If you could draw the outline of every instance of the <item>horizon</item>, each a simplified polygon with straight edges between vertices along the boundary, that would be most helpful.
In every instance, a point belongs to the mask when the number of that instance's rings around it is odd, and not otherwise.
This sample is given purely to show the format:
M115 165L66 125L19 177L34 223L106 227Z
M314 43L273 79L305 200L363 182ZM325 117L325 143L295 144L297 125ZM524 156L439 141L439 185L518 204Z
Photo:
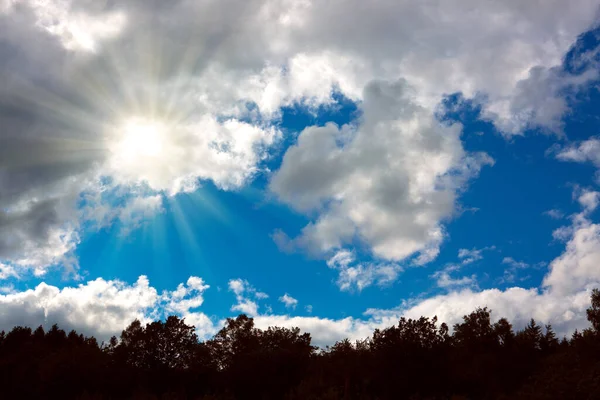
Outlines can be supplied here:
M0 0L0 331L17 326L58 326L103 339L117 335L136 318L144 323L174 315L195 326L199 338L211 338L230 317L247 313L262 330L269 326L298 327L322 348L344 338L363 339L375 329L395 325L400 318L436 317L451 326L478 307L491 308L493 321L505 316L519 330L532 319L553 326L559 338L587 327L586 311L592 289L600 286L600 131L600 31L599 6L591 0L522 3L507 1L486 3L457 0L443 3L284 0L147 2L142 0L80 1Z

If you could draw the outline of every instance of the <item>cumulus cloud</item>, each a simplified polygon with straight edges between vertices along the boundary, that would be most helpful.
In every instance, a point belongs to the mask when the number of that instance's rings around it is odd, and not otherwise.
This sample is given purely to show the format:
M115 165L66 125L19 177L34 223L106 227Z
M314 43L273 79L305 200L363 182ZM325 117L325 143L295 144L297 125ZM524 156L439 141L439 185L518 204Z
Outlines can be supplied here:
M576 329L581 330L589 325L585 311L589 304L591 289L600 286L600 276L596 267L600 261L600 226L587 219L587 210L583 204L583 212L573 216L565 251L549 264L547 273L540 288L509 287L503 290L497 289L476 290L472 288L449 287L450 292L427 298L418 298L406 301L396 308L390 309L368 309L364 314L365 318L326 319L313 317L260 316L256 318L261 325L278 324L282 326L298 326L311 333L316 343L321 345L330 344L345 337L356 339L367 337L373 329L393 325L402 316L413 318L437 315L439 320L452 324L460 322L463 316L480 307L487 307L491 309L493 318L507 317L517 329L524 327L533 316L539 323L552 324L559 335L569 335ZM511 268L522 268L543 267L541 263L532 265L507 257L502 261ZM465 284L473 277L466 277ZM447 282L454 281L448 276ZM447 278L439 274L442 279Z
M596 267L600 261L600 226L592 222L586 217L587 210L584 204L584 211L574 216L565 251L550 263L541 288L526 289L518 287L512 287L504 290L492 289L476 292L468 289L434 297L403 308L402 312L406 315L413 317L420 315L437 316L443 321L456 322L466 313L478 306L489 306L494 312L496 317L506 317L517 326L524 326L530 317L545 323L551 323L562 334L568 334L587 325L585 310L589 305L589 298L592 288L600 286L600 275ZM530 268L529 264L507 257L502 261L513 269ZM543 266L538 263L536 267Z
M269 298L269 295L263 292L258 292L257 290L254 295L257 299L262 300Z
M438 315L439 320L452 324L460 322L462 317L478 307L490 307L494 318L507 317L517 329L525 326L531 317L544 324L552 324L559 335L566 335L588 326L585 311L589 304L591 289L600 285L600 276L597 266L600 261L600 225L590 222L585 211L572 218L571 233L564 252L550 263L542 286L538 288L509 287L503 290L495 289L478 290L458 287L468 283L469 277L459 285L450 284L446 286L449 292L428 298L409 299L393 309L366 309L363 318L348 317L339 319L283 315L259 314L257 305L252 299L258 292L246 281L237 278L228 282L239 303L231 309L254 316L256 325L264 329L270 326L297 327L306 332L310 332L315 344L324 347L344 338L357 339L368 337L374 329L394 325L401 316L413 318ZM184 316L187 322L195 324L203 338L214 333L224 322L214 323L198 309L203 303L202 294L208 287L201 278L192 277L172 291L166 291L160 294L150 286L147 278L142 276L132 286L118 281L106 281L101 278L75 287L59 289L43 283L31 290L0 295L0 328L7 329L15 325L31 325L58 323L65 328L72 328L104 338L117 333L134 318L145 320L172 313ZM504 260L506 265L524 267L523 263L508 257ZM453 282L449 276L446 282Z
M504 257L501 263L509 265L510 267L522 269L528 268L531 266L530 265L522 261L518 261L511 257Z
M136 228L145 220L151 216L163 210L162 205L162 198L159 194L154 196L142 197L136 197L127 203L123 208L119 209L119 220L125 225L126 229L125 234L127 230Z
M558 145L552 146L547 153L554 154L558 160L566 162L589 163L596 167L596 183L600 182L600 139L597 137L592 137L586 140L574 142L563 146Z
M236 311L245 314L249 316L256 316L258 313L258 304L255 302L246 298L239 299L237 304L236 304L231 307L231 311Z
M136 57L127 58L124 48L141 45L138 40L148 37L144 25L153 12L141 3L113 4L90 2L43 2L25 1L13 6L6 4L0 13L0 51L3 61L0 66L3 84L0 93L0 122L3 127L0 150L0 232L5 239L0 242L0 260L13 266L30 268L42 275L51 265L64 264L76 272L77 262L73 254L79 240L83 220L89 218L100 227L120 219L124 234L136 227L146 218L161 209L156 191L171 194L196 189L198 180L211 180L221 189L237 189L259 171L258 163L266 156L265 149L279 136L276 128L257 123L245 122L224 109L208 109L196 84L177 82L176 77L190 77L196 73L188 66L179 66L187 49L180 47L177 65L186 73L157 75L151 73L149 64ZM122 208L100 201L87 203L85 212L77 212L81 196L87 199L110 186L136 189L143 184L156 193L129 200ZM142 119L146 125L128 132L130 121ZM155 59L162 56L147 48L147 56ZM182 12L179 6L164 9ZM152 129L157 131L156 137L151 138ZM161 151L152 152L152 145Z
M126 184L146 183L153 189L173 194L196 189L198 180L210 180L223 189L233 189L241 187L258 171L257 164L266 156L262 147L266 147L273 143L279 133L274 127L266 128L252 125L232 118L225 121L219 121L214 116L201 116L198 121L162 125L156 122L144 122L150 125L133 128L142 132L133 132L133 135L145 135L145 129L157 131L155 140L157 149L145 152L130 148L130 144L123 145L118 138L108 163L108 173L115 177L117 183ZM121 134L118 126L113 129L117 136ZM126 132L125 139L131 134Z
M556 154L556 158L562 161L580 162L578 163L590 162L600 169L600 139L595 137L579 142L573 143L558 150Z
M14 266L27 265L41 273L50 265L67 262L75 270L74 250L81 234L81 217L76 211L79 195L95 188L98 176L110 176L115 184L130 186L145 184L155 191L170 194L196 189L199 180L210 180L223 190L238 189L262 170L261 164L280 135L275 123L283 106L300 104L311 107L332 103L334 89L363 105L364 119L356 130L330 126L303 131L298 146L291 149L273 186L277 194L296 208L325 208L302 236L310 243L312 237L328 248L336 248L358 235L380 256L397 260L419 251L419 263L433 259L444 234L440 222L451 214L456 189L429 190L433 177L445 176L468 157L460 145L457 127L436 127L431 115L444 94L460 92L481 102L483 114L509 135L538 126L550 131L560 131L560 119L569 107L562 94L597 77L593 63L575 75L560 70L561 59L579 34L593 25L598 2L582 0L573 8L567 0L560 0L549 6L541 1L486 2L453 0L431 6L421 2L383 1L368 5L362 1L324 2L281 0L176 1L163 3L144 1L0 1L0 123L2 128L0 152L0 232L15 232L15 240L0 242L0 260ZM307 191L299 200L289 200L289 189L284 183L295 157L318 142L326 145L331 157L320 152L315 167L324 175L311 184L300 177L288 177ZM126 127L132 119L160 132L139 148L119 145L129 141ZM391 209L401 210L407 229L396 227L397 234L381 221ZM435 161L426 171L407 167L409 159L417 163L421 149ZM363 207L349 181L366 190L370 197ZM364 178L372 172L377 178L369 188ZM401 88L413 87L412 95L395 93ZM383 211L376 216L369 210L377 205ZM383 84L405 78L408 84ZM382 173L388 168L398 174L398 178ZM398 192L399 204L387 204ZM366 214L374 218L372 224L364 220ZM404 107L405 111L391 110L392 106ZM146 151L159 145L161 152ZM407 152L393 146L407 146Z
M4 264L0 263L0 280L6 280L7 278L14 277L18 277L17 271L16 271L14 267Z
M258 315L259 311L258 312L259 306L258 301L266 299L269 297L266 293L256 290L247 280L239 279L233 279L228 282L229 290L235 294L237 303L232 306L230 310L253 316Z
M355 253L347 250L342 249L336 252L332 257L327 260L327 265L331 268L338 270L339 274L337 282L338 287L344 291L356 290L360 291L365 288L374 284L380 286L384 286L390 284L396 280L402 271L402 267L395 263L373 262L357 262Z
M456 290L461 287L467 287L478 288L477 277L475 274L469 276L453 277L456 273L464 268L464 267L483 259L483 252L493 250L495 250L495 246L489 246L479 249L475 248L471 249L467 249L463 248L458 250L458 262L446 264L443 268L433 273L430 277L436 280L436 284L440 288L448 290Z
M540 322L553 325L559 334L569 334L588 325L585 315L585 310L589 305L590 292L582 291L567 297L555 296L545 292L540 293L537 289L526 289L518 287L513 287L505 290L491 289L476 292L468 289L434 297L424 300L413 306L402 311L402 315L413 318L423 315L428 316L437 315L440 320L450 323L460 322L463 316L477 308L486 306L492 309L494 318L507 317L516 328L523 328L532 317ZM370 312L375 315L388 315L377 310Z
M198 309L203 303L202 293L211 286L205 284L202 278L191 276L184 285L183 283L178 285L177 289L171 292L164 292L161 297L161 300L165 302L164 307L165 312L170 313L174 313L185 316L185 315L190 313L190 310Z
M306 128L298 138L298 142L286 152L281 167L273 176L270 188L281 199L301 211L318 213L318 218L305 227L301 235L293 240L294 245L319 254L338 251L357 238L369 245L376 257L398 262L418 253L417 263L425 263L436 257L444 235L442 221L452 216L458 193L470 178L476 175L482 166L494 162L484 153L470 154L464 151L460 139L461 127L457 125L441 125L431 113L413 102L413 90L405 81L389 82L370 82L365 89L361 106L363 114L358 127L329 125Z
M591 190L582 190L579 194L577 200L584 210L584 213L589 213L595 210L598 206L600 202L600 192L595 191Z
M466 276L459 278L452 278L447 271L439 271L433 274L433 276L437 281L437 285L442 288L452 288L464 286L471 286L476 285L476 275Z
M523 271L528 270L532 268L538 269L543 267L548 264L544 262L539 262L532 265L523 261L518 261L511 257L504 257L501 263L507 266L507 267L504 271L503 277L500 280L501 283L513 283L519 278L522 282L530 277L529 275L519 277L518 275Z
M396 308L390 309L368 309L365 313L365 318L324 319L315 317L257 316L257 323L265 327L272 323L284 326L298 326L311 333L316 343L323 346L346 337L353 339L363 338L371 334L373 329L392 325L402 316L413 318L438 315L439 320L452 324L460 322L464 316L478 307L491 307L495 319L506 317L519 329L524 327L531 317L544 324L551 324L560 335L569 335L576 329L582 329L588 326L585 311L589 304L591 289L600 286L600 276L596 267L600 261L600 226L587 218L588 209L582 201L582 213L572 216L565 251L548 265L548 271L540 288L509 287L503 290L495 289L477 290L473 288L459 288L471 283L472 277L453 279L447 272L438 274L441 282L446 282L449 292L428 298L418 298L406 301ZM545 263L529 264L506 256L502 262L511 269L542 268Z
M48 327L56 322L62 329L74 329L89 335L94 335L103 341L111 336L116 335L135 319L146 322L165 313L173 313L193 320L197 323L203 319L197 309L202 303L202 292L208 288L199 277L190 277L186 284L181 284L175 291L159 294L156 289L150 286L147 277L141 275L138 280L131 285L117 280L105 280L101 278L73 287L58 288L44 283L40 284L34 289L0 295L0 302L2 310L0 314L0 328L7 330L17 325L32 326L44 325ZM211 331L212 324L208 318L204 318L204 325L196 325L200 330ZM193 316L189 310L194 310Z
M471 249L467 249L461 248L458 252L458 258L462 261L460 261L462 265L466 265L483 259L483 252L491 250L495 250L496 246L490 246L479 249L475 248Z
M282 302L285 306L287 308L295 309L298 304L298 300L289 295L289 294L286 293L278 299L280 300L278 301Z
M593 223L587 219L583 219L575 222L574 231L571 238L567 243L565 252L559 257L551 262L549 266L550 272L544 279L544 285L551 289L553 293L566 296L583 289L589 289L600 285L600 272L597 267L600 257L600 225Z
M239 296L243 294L248 284L247 281L245 281L241 279L233 279L228 282L228 284L229 290L233 292L237 296Z
M67 50L80 50L92 52L96 50L98 43L107 40L114 38L123 30L126 21L126 17L122 12L114 11L103 12L99 10L95 10L91 7L84 12L79 12L72 1L43 1L25 0L18 3L21 8L25 8L32 13L35 21L35 26L49 35L56 37ZM9 0L2 8L4 12L12 11L17 1Z
M189 294L198 287L193 282L161 295L150 285L144 276L132 285L117 281L95 280L78 286L60 289L43 283L32 290L0 295L0 303L3 311L0 315L0 329L9 329L17 325L37 326L41 324L47 327L56 322L64 329L75 329L88 335L94 335L101 340L106 340L113 335L118 335L135 317L143 322L181 310L187 324L194 324L201 338L207 338L214 334L225 321L214 322L202 312L194 308L203 302L197 298L201 293ZM494 318L507 317L519 328L525 326L532 316L542 323L552 323L559 334L566 334L586 326L585 310L589 305L589 292L583 291L564 297L552 296L534 289L525 289L514 287L504 291L493 289L477 292L467 289L412 302L395 309L368 309L365 313L365 318L348 317L339 319L282 315L254 315L256 326L265 329L270 326L299 327L302 331L311 333L314 344L325 347L345 338L353 340L365 338L371 335L374 329L394 325L401 316L414 318L437 315L442 322L454 323L479 306L492 307Z
M397 322L390 319L389 324L382 323L372 320L365 320L349 317L341 319L334 319L314 317L306 317L275 315L260 315L255 318L255 325L263 330L271 326L277 326L290 328L295 327L300 328L302 332L310 332L313 344L323 347L334 344L337 341L347 338L354 340L365 338L371 335L374 328L380 326L388 326Z
M507 135L523 134L524 130L539 127L544 131L560 135L563 133L563 126L562 117L570 110L565 92L575 93L590 83L598 80L599 76L597 68L589 69L583 74L573 75L564 71L562 67L547 68L538 66L530 69L527 77L517 83L514 91L508 96L495 102L484 108L484 118L491 119L502 132Z

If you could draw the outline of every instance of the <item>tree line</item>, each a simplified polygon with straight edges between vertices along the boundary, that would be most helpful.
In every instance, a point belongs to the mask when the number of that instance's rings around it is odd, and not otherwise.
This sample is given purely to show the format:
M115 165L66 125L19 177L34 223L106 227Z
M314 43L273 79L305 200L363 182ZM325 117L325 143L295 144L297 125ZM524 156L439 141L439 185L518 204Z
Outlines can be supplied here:
M524 329L515 331L508 319L502 318L494 322L488 308L478 308L450 329L445 323L438 324L437 318L400 319L397 325L374 331L371 337L354 342L346 339L322 350L312 345L310 335L295 328L270 327L264 331L255 327L253 319L243 315L228 319L224 327L210 340L199 341L194 328L175 316L143 325L136 319L120 335L105 343L70 330L69 334L54 324L51 329L20 327L0 333L0 399L195 399L206 400L229 399L275 399L298 400L368 399L453 400L480 399L600 399L600 291L593 290L587 314L590 327L567 338L557 338L551 326L541 326L532 319Z

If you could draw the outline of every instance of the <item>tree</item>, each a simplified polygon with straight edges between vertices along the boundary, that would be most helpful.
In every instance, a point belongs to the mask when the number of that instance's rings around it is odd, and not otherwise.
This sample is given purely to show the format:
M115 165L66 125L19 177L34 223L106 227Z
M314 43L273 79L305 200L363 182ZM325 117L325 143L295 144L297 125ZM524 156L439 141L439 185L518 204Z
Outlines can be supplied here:
M241 315L234 319L228 319L224 327L210 340L206 344L217 363L218 367L223 373L236 398L246 398L253 393L260 393L262 398L281 398L290 387L298 383L307 366L314 349L310 343L310 337L308 333L301 334L299 328L287 328L271 327L265 331L255 328L253 319L245 315Z
M487 347L492 346L497 342L494 330L491 323L491 311L486 308L478 308L473 312L463 317L463 322L454 325L454 339L459 346L466 346Z
M559 342L553 329L551 325L547 324L545 327L546 331L541 339L540 344L540 348L542 352L547 353L555 351L559 347Z
M540 350L543 337L541 326L537 325L536 321L532 318L527 326L522 331L518 332L516 338L520 345L524 348L528 350Z
M515 335L512 326L505 317L500 319L494 325L493 330L498 342L501 346L505 348L509 348L514 345Z
M503 318L493 323L488 308L479 308L464 317L451 334L445 324L437 325L437 318L400 319L396 325L374 331L371 337L360 341L340 340L330 348L319 350L312 346L310 335L297 328L270 327L264 331L256 327L253 319L244 315L228 319L224 327L210 340L200 343L193 328L176 316L143 325L140 321L133 321L122 333L119 340L113 336L106 345L72 330L67 333L55 325L45 332L44 328L15 327L7 333L0 332L0 382L3 398L114 399L119 398L168 399L264 399L367 400L402 399L413 400L478 399L515 400L600 399L600 338L596 323L600 308L600 293L594 290L588 316L592 326L559 343L551 325L541 326L532 318L525 328L515 334L509 321Z
M594 332L599 333L600 331L600 289L593 289L591 295L591 305L586 311L588 321L592 324L592 328Z
M253 351L258 348L260 344L258 335L258 331L254 326L254 321L243 313L234 319L228 318L225 325L212 339L206 343L209 348L212 356L215 360L219 369L224 370L232 366L237 358L241 357Z
M195 356L195 348L198 344L198 339L193 326L186 325L183 320L175 316L169 316L165 322L157 321L150 323L143 328L139 320L136 320L122 332L118 352L124 355L129 364L139 368L150 369L185 369L191 365Z

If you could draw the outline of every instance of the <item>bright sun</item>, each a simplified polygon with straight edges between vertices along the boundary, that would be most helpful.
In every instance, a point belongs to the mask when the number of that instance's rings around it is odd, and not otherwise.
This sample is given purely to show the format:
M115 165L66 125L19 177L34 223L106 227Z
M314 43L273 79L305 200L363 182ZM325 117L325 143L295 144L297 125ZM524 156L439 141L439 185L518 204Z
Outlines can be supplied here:
M156 121L134 118L126 122L120 130L118 143L116 144L115 149L120 158L124 161L134 162L142 159L158 157L163 149L165 129L163 125Z
M173 157L177 154L174 150L172 134L173 126L163 120L147 117L129 117L109 127L110 131L107 136L108 148L111 154L107 161L107 167L117 172L112 176L123 182L140 182L145 181L151 188L164 188L169 186L171 164L176 161Z

